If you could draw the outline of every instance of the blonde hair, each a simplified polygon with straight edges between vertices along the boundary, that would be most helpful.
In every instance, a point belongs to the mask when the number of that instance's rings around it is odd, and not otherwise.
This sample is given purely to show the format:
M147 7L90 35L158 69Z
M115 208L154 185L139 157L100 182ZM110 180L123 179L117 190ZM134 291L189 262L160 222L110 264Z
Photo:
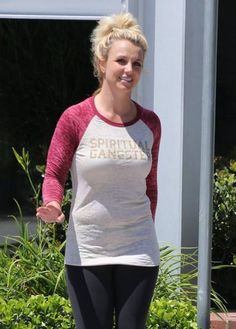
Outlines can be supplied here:
M132 14L128 13L123 13L121 14L116 14L111 16L103 17L98 23L98 24L91 34L91 38L92 48L91 47L92 55L92 61L94 69L94 75L98 78L99 84L99 89L94 94L98 93L101 87L103 80L103 75L100 69L99 60L105 59L106 60L113 41L116 40L128 40L140 47L145 55L148 46L147 41L143 33L141 28Z

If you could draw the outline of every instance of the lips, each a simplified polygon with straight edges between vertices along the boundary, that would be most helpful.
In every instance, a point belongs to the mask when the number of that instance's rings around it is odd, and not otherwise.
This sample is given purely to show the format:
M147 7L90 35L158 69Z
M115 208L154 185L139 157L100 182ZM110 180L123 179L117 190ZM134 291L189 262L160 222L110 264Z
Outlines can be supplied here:
M123 81L128 82L132 82L132 78L130 77L121 77L120 79Z

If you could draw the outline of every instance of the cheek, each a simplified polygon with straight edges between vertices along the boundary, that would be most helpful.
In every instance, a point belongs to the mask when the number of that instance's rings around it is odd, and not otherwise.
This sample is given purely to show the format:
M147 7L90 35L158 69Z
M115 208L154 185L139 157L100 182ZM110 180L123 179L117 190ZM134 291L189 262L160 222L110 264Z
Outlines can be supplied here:
M139 70L135 70L134 73L135 71L135 75L137 79L139 79L141 75L141 71Z

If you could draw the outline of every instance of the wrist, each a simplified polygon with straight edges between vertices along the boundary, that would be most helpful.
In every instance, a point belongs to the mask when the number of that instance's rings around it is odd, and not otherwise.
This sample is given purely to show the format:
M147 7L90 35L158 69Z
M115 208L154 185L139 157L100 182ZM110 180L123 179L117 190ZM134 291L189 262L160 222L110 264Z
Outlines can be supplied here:
M59 210L61 213L61 206L59 202L55 201L51 201L49 202L44 206L52 206Z

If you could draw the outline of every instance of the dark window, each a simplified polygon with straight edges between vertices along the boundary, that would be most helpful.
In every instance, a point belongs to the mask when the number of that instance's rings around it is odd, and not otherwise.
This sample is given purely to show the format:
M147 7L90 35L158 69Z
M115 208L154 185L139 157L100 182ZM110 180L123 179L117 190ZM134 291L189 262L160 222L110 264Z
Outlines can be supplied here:
M36 183L41 178L35 169L36 165L45 163L48 146L57 120L65 108L80 101L91 94L96 87L97 82L93 76L90 51L90 34L95 25L95 21L64 21L30 20L9 20L1 19L0 24L0 125L0 219L15 212L16 208L13 198L17 199L26 213L34 212L30 199L32 194L25 176L13 156L12 145L19 153L23 147L30 152L32 175Z
M236 12L236 4L235 0L220 0L219 3L218 32L218 46L217 69L217 87L216 110L216 155L219 155L231 157L236 157L236 22L235 18Z

